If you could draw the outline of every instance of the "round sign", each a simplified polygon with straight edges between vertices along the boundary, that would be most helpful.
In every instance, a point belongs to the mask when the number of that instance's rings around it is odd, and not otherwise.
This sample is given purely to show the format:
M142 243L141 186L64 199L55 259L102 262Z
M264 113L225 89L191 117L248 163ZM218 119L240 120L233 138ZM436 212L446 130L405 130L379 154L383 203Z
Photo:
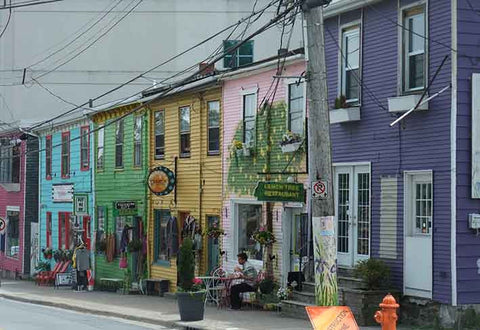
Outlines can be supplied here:
M315 183L313 188L315 193L318 194L323 194L325 191L325 186L323 182L320 181Z
M159 196L168 195L175 187L175 176L173 172L169 169L163 166L160 166L153 169L150 173L148 179L148 186L151 192Z
M0 219L0 233L3 233L6 227L6 223L5 219L1 218Z

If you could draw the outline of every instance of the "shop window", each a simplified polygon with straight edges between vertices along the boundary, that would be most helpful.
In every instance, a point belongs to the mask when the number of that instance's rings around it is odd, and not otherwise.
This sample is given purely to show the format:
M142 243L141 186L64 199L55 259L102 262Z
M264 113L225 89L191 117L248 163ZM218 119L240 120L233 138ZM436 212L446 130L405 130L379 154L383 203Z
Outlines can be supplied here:
M71 249L73 246L73 234L72 229L70 225L70 217L71 213L67 212L59 212L58 215L58 235L59 233L58 240L58 245L59 249Z
M155 222L154 224L155 228L154 246L154 260L160 263L164 261L168 261L170 256L168 254L168 249L169 235L171 239L171 233L168 232L168 223L170 219L171 215L169 210L154 210L154 218Z
M51 248L52 246L52 214L51 212L47 212L46 215L46 246L47 248Z
M263 261L263 247L251 237L258 229L259 231L262 221L262 205L242 204L238 204L238 213L237 217L238 227L238 248L237 253L244 252L249 256L249 260L254 260Z
M105 207L101 206L98 206L97 209L97 230L100 234L101 233L105 232Z
M90 154L89 156L90 144L89 128L87 125L86 127L82 127L80 131L81 132L80 143L81 168L82 171L86 171L89 170Z
M18 258L19 254L19 219L20 213L17 211L7 211L7 219L8 223L7 228L6 251L6 255L14 258Z
M124 229L126 224L127 224L126 217L127 216L117 216L115 220L115 225L116 225L115 229L115 233L116 237L115 236L116 242L116 253L117 255L121 253L127 251L122 251L121 247L122 235Z

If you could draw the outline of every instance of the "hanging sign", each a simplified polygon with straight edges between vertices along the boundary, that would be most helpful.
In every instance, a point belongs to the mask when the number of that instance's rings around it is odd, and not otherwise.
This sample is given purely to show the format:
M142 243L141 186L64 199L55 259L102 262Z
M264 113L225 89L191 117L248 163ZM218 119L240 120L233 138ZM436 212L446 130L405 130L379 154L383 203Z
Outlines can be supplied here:
M312 183L312 197L315 198L323 199L327 198L327 183L328 182L319 180Z
M176 181L175 174L169 169L163 166L160 166L153 169L150 173L148 177L148 186L151 192L156 195L160 196L167 195L172 192L175 187Z
M6 228L7 224L6 225L6 220L2 218L0 218L0 234L3 234Z
M73 198L74 188L73 184L62 184L58 185L52 185L52 201L55 202L73 202Z
M138 211L137 209L137 205L135 201L116 201L118 202L114 202L114 215L122 216L126 216L137 215Z
M311 323L314 329L323 330L327 329L332 330L358 330L359 328L357 324L354 316L349 307L345 306L334 306L330 307L316 306L308 306L305 307Z
M74 213L77 215L87 215L88 213L88 196L83 194L82 195L78 194L74 194Z
M305 202L305 192L304 187L302 183L294 183L272 182L258 182L254 192L254 196L260 201L288 202Z

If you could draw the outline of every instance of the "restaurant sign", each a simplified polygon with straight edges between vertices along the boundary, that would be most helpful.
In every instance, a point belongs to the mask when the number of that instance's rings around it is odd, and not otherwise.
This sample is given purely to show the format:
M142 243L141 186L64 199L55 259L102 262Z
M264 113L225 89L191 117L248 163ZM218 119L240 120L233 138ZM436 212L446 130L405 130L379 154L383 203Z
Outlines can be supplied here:
M302 183L269 182L258 182L254 192L254 196L260 201L287 202L305 202L305 191L304 187Z
M151 171L148 177L148 186L151 192L157 196L161 196L166 195L173 191L175 187L176 182L175 175L171 170L163 166L158 166Z
M118 202L114 202L114 211L115 215L122 216L126 216L137 215L138 211L137 209L137 205L135 201L116 201Z

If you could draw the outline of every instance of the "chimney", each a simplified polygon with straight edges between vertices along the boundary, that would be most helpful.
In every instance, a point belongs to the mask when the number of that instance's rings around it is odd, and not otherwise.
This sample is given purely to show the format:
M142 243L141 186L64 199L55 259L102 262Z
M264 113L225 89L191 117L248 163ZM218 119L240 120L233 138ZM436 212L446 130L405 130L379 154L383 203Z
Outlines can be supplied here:
M215 70L215 66L214 63L202 62L199 65L199 76L206 76L213 75Z

